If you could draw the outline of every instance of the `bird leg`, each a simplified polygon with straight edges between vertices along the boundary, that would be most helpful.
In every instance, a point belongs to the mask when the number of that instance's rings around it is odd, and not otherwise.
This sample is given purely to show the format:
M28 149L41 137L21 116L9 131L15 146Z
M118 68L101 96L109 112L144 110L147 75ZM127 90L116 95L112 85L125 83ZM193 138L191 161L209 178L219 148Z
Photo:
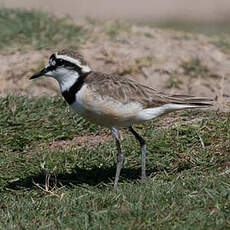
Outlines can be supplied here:
M138 141L140 145L141 149L141 158L142 164L141 179L141 183L144 184L146 183L146 144L144 139L143 139L130 125L129 130L135 137Z
M118 129L114 127L112 127L111 130L113 136L115 141L118 153L117 156L117 163L115 179L114 184L114 189L116 190L118 185L118 181L120 176L120 172L122 167L124 157L122 151L121 153L120 141L120 137Z

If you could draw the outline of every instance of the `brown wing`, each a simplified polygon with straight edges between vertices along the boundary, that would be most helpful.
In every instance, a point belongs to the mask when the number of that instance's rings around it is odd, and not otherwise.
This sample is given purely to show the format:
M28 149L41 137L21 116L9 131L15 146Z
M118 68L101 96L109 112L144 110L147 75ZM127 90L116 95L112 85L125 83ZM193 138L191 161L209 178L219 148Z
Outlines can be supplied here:
M101 97L110 97L121 102L121 103L126 104L132 102L138 102L142 104L144 108L156 107L165 104L169 103L182 104L189 104L199 106L206 106L211 105L211 100L207 98L196 97L184 95L167 95L159 91L147 86L141 84L133 80L114 74L108 74L96 72L91 72L87 77L85 81L91 89L97 94L101 95Z

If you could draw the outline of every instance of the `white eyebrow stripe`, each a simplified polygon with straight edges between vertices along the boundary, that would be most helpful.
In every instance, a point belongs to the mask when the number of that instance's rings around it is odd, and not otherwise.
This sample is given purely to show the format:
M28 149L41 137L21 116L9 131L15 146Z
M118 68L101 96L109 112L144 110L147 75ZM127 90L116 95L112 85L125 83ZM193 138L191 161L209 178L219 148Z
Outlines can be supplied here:
M82 70L82 72L86 73L91 71L90 67L86 65L81 65L81 63L77 60L68 56L64 55L59 55L56 53L55 52L55 57L58 58L62 59L69 62L79 66Z

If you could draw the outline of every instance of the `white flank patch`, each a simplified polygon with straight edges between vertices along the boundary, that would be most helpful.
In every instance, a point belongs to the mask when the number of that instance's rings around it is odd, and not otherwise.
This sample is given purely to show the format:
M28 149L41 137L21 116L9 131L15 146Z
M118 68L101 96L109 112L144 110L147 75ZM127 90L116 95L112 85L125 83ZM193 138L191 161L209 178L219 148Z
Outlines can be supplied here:
M79 66L79 68L81 68L83 73L87 73L91 71L90 67L86 65L80 65L82 64L78 61L80 60L75 59L65 55L58 55L56 52L55 54L56 58L59 58L67 61Z
M183 109L195 108L199 106L192 105L180 104L175 104L169 103L171 104L166 104L162 106L158 107L145 109L139 112L136 117L138 121L139 120L142 121L149 120L170 112Z

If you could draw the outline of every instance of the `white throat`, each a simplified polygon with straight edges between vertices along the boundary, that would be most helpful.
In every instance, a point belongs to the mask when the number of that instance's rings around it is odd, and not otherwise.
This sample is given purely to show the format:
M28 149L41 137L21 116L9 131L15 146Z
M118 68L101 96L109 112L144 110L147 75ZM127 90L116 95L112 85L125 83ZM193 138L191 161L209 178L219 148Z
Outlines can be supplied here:
M55 74L54 78L58 81L60 88L61 92L68 90L69 90L70 87L76 82L79 77L79 74L75 71L67 70L63 68L61 71L60 68L57 74Z

